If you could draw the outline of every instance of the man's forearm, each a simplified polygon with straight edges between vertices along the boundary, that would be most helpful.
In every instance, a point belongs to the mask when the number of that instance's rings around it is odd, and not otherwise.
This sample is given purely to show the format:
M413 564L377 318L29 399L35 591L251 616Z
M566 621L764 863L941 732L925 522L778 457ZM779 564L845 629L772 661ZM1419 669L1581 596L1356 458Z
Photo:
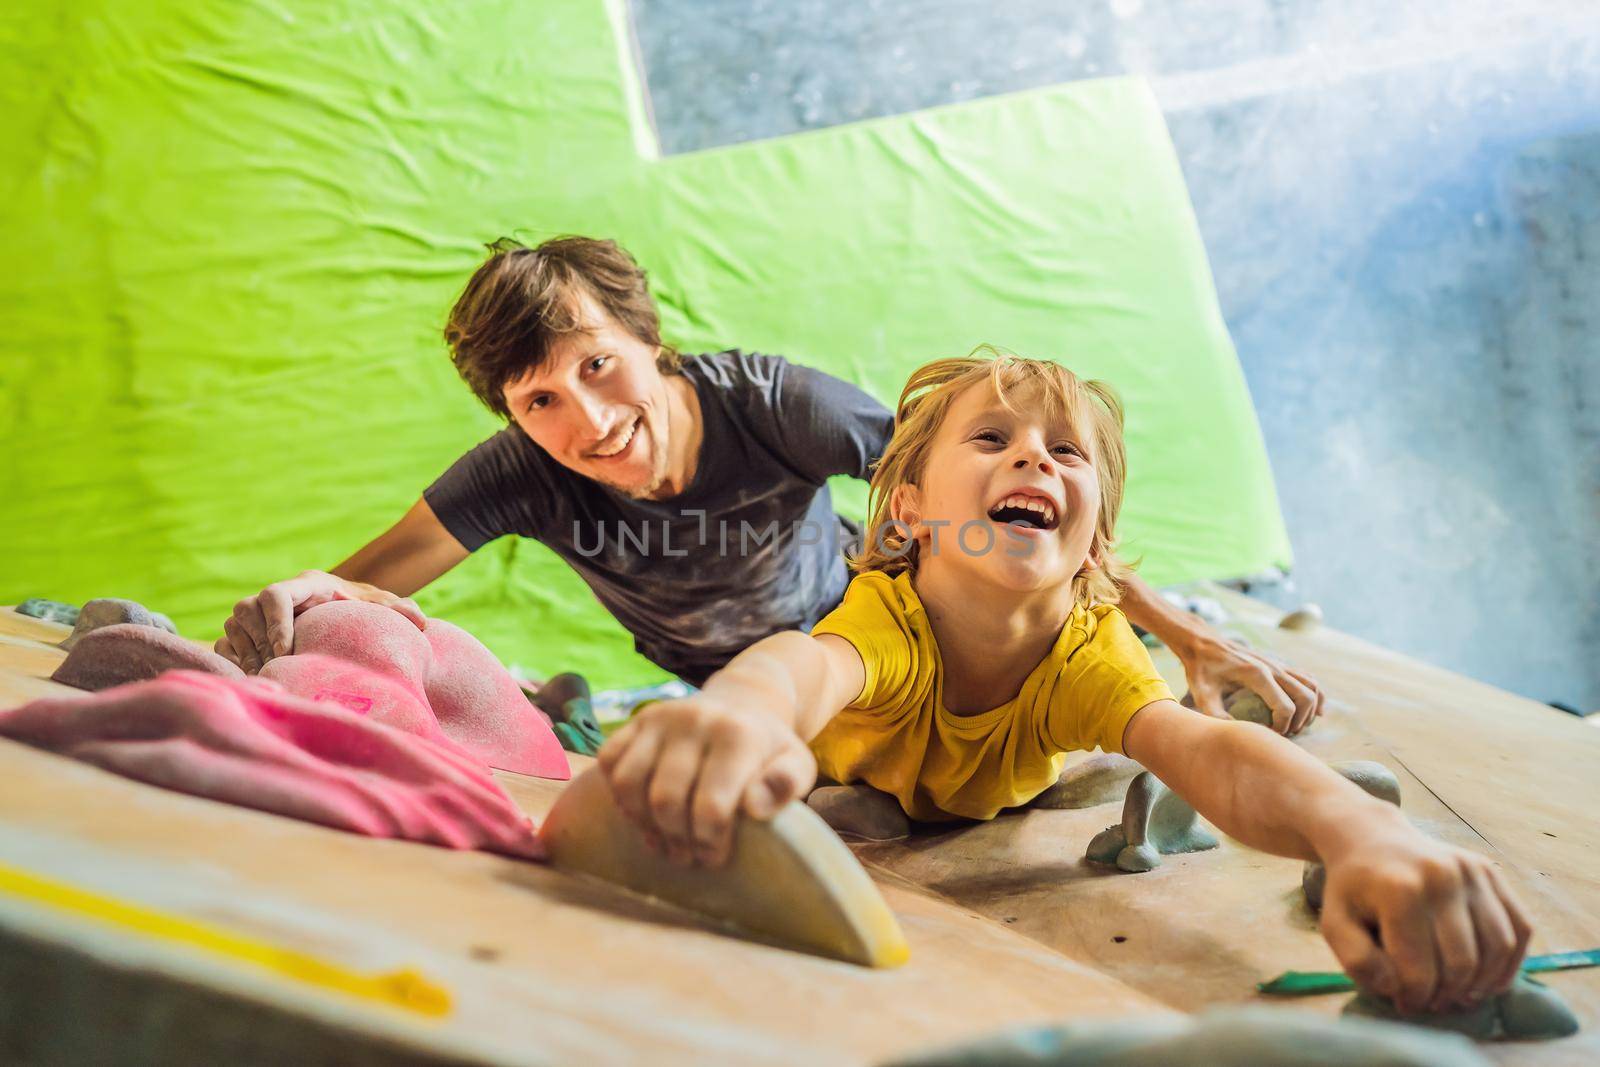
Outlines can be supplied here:
M1187 612L1173 605L1155 589L1136 575L1130 575L1121 586L1122 596L1118 605L1130 623L1153 634L1176 652L1195 636L1206 631L1206 625Z

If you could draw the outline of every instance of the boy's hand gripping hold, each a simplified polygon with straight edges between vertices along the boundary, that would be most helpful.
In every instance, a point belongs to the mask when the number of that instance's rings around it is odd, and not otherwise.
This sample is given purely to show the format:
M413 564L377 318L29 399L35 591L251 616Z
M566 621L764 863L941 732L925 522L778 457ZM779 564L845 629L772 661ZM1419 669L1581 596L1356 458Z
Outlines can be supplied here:
M698 693L694 697L651 704L606 743L599 753L600 766L608 778L619 806L645 833L647 840L676 862L718 867L728 859L735 819L740 813L766 820L790 801L804 796L816 780L816 759L791 726L773 717L723 705L717 698Z

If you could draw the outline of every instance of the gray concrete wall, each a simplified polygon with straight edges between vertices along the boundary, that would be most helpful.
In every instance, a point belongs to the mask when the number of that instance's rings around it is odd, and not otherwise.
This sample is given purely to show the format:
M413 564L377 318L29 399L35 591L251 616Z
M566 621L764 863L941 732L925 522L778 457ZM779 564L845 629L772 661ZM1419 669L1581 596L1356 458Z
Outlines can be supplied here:
M1534 698L1600 710L1600 58L1600 3L1547 0L1328 0L1017 0L1007 5L945 0L632 0L636 31L663 150L686 151L1083 78L1135 72L1151 78L1169 121L1266 439L1297 559L1294 580L1302 596L1320 602L1334 626Z

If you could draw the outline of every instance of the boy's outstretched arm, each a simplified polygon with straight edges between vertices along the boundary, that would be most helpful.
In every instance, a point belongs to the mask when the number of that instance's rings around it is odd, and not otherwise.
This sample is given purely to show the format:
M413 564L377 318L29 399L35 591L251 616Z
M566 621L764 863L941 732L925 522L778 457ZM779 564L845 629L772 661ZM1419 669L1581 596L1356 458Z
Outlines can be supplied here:
M1252 724L1211 719L1169 701L1157 701L1138 711L1123 733L1124 751L1187 799L1205 818L1242 843L1276 854L1323 862L1328 869L1320 929L1345 970L1359 985L1393 999L1403 1014L1474 1005L1506 988L1516 975L1532 930L1524 910L1495 866L1482 856L1429 839L1413 827L1398 809L1369 795L1281 737Z
M736 814L741 810L756 818L768 818L790 800L806 795L816 778L816 762L806 743L841 709L858 697L864 682L864 668L854 647L838 636L785 632L768 637L742 652L692 697L651 704L606 742L597 757L621 809L643 829L648 839L677 862L719 866L727 859Z

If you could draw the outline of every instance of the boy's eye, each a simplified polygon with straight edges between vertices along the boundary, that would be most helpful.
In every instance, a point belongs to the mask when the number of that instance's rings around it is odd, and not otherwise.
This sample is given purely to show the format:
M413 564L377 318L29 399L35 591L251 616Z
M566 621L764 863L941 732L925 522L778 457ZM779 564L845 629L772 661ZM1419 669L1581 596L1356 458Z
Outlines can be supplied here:
M1001 443L1001 436L995 431L989 430L983 430L974 435L974 440L983 441L987 443Z
M592 372L600 370L607 360L607 356L598 356L593 358L589 362L589 370Z
M550 399L548 395L544 394L540 394L530 399L527 405L529 411L542 409L548 406Z
M1059 455L1072 456L1081 456L1081 451L1074 445L1065 443L1054 446L1053 451Z

